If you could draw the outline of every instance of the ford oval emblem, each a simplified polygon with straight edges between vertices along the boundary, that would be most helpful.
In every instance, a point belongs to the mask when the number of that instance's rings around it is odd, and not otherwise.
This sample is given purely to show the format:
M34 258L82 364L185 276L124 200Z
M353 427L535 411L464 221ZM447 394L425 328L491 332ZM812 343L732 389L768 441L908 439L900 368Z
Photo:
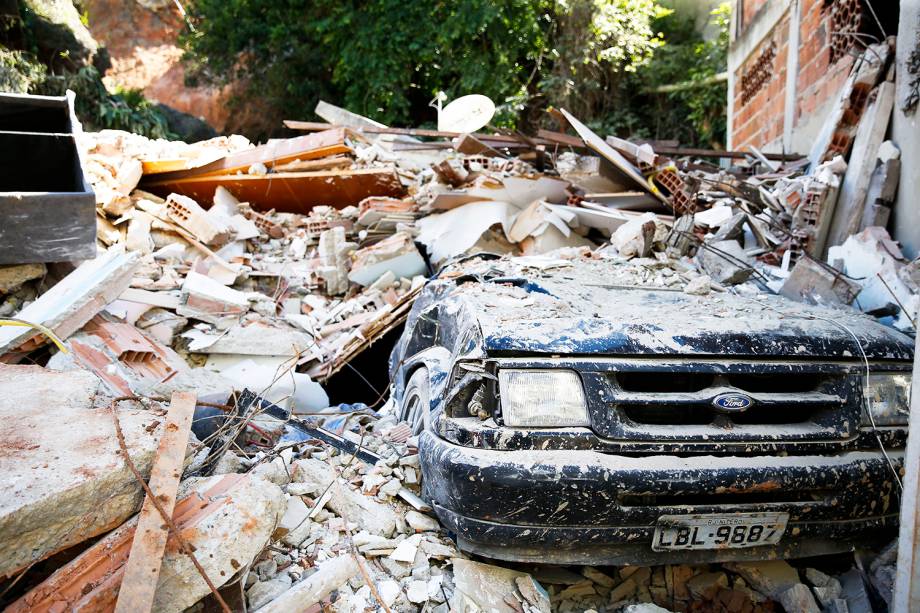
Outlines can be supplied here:
M738 393L726 393L716 396L711 402L718 411L729 413L742 412L751 407L754 403L754 399L744 394Z

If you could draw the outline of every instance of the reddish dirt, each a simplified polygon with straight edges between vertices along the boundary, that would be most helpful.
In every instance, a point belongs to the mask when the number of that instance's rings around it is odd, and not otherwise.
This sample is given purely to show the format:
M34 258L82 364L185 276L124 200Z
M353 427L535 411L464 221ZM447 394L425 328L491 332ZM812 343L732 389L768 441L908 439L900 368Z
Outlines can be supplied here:
M173 108L202 118L219 131L225 131L230 114L226 101L228 95L227 91L212 87L189 87L185 85L185 71L180 61L182 51L176 42L184 24L176 6L171 2L163 3L163 7L156 10L147 9L134 0L87 0L85 4L89 17L89 29L94 38L109 50L112 66L105 76L108 85L142 90L149 99L167 104Z

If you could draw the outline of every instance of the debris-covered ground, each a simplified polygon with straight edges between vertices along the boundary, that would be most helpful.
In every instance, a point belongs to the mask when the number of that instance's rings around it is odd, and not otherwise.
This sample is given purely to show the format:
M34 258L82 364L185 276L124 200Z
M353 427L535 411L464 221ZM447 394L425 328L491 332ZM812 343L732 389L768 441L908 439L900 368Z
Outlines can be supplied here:
M657 155L652 144L602 138L565 113L573 132L542 132L536 137L502 134L457 135L389 129L323 103L317 112L330 123L299 125L316 132L255 146L237 135L189 145L116 132L78 134L83 164L95 195L97 258L71 264L11 263L0 270L0 350L1 478L8 491L0 504L1 600L12 610L108 610L145 591L132 564L148 563L157 575L155 610L518 611L867 611L890 598L893 550L842 559L609 568L496 565L461 555L420 494L422 475L410 427L397 421L386 390L367 381L386 374L384 359L366 373L352 366L357 356L401 326L417 293L439 266L467 253L492 252L511 258L552 254L577 262L610 257L622 262L623 277L604 282L685 292L705 302L726 291L749 297L776 292L796 300L859 309L901 330L912 331L918 305L918 263L906 261L885 230L898 152L889 142L856 178L845 162L862 108L839 114L811 162L749 152L719 167L717 158ZM885 44L856 64L855 80L871 89L884 78ZM331 403L325 384L347 372L363 398ZM877 186L855 204L847 181ZM147 478L161 503L144 503Z

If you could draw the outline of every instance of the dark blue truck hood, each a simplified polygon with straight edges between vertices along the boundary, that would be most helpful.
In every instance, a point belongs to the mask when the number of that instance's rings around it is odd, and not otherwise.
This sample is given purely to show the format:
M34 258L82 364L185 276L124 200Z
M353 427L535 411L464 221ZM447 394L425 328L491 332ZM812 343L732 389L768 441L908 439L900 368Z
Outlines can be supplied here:
M477 280L456 279L458 284L450 293L479 324L483 350L488 354L626 355L631 356L670 355L769 358L862 360L863 350L869 360L912 360L913 340L853 310L809 306L764 293L741 295L725 292L699 296L684 294L681 282L675 289L649 288L632 283L626 284L617 263L601 260L578 260L577 265L535 270L519 265Z

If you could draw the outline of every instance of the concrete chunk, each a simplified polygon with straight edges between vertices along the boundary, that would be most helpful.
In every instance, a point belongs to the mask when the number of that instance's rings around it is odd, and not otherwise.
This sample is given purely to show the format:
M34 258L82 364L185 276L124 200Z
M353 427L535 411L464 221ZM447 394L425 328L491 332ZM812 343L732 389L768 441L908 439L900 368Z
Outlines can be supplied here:
M390 506L379 502L350 488L337 478L333 469L326 463L311 458L294 462L292 474L293 481L317 485L321 492L329 485L329 500L326 506L347 521L354 522L368 532L388 537L392 536L395 531L397 523L397 514Z
M346 553L321 564L318 571L303 581L297 584L266 605L258 609L256 613L285 613L291 611L305 611L360 572L358 561L356 557Z
M782 593L799 583L799 576L797 570L784 561L774 559L773 561L751 562L738 562L725 564L725 568L742 576L752 588L772 598L776 598Z
M215 586L221 587L254 558L267 544L284 508L284 496L280 488L264 480L248 475L228 475L183 481L173 518L184 539L191 545L197 559ZM8 613L24 613L35 610L64 610L87 613L113 609L137 523L136 518L124 524L63 567L8 608ZM182 553L175 538L171 537L168 542L156 590L153 608L157 613L179 613L211 592L186 554Z
M821 609L817 604L810 590L805 585L800 583L782 592L778 595L777 599L786 611L795 611L798 613L821 613Z
M142 490L120 456L111 411L93 406L100 382L93 374L85 371L57 372L34 366L0 366L0 449L0 479L5 485L4 494L0 499L0 576L8 576L33 562L116 527L138 510L142 500ZM145 478L149 473L161 431L162 417L124 402L117 411L132 459Z
M780 293L787 298L811 304L837 305L850 304L859 292L860 287L834 271L807 257L803 257L794 266L791 273L782 286Z
M387 272L392 272L396 278L410 278L425 273L425 263L414 244L410 235L404 232L399 232L370 247L366 247L355 252L351 271L348 275L349 280L364 286L369 286Z
M529 574L505 568L458 558L453 558L453 563L455 590L454 595L451 600L451 610L464 610L461 604L464 598L475 603L482 611L493 611L497 613L512 613L516 611L506 600L507 595L514 594L518 578L528 578Z
M433 531L439 530L440 526L437 520L413 510L409 510L406 515L406 520L410 527L418 532Z
M733 285L745 282L754 271L747 263L747 256L737 241L732 240L710 241L700 248L697 257L703 268L713 280L722 285Z

